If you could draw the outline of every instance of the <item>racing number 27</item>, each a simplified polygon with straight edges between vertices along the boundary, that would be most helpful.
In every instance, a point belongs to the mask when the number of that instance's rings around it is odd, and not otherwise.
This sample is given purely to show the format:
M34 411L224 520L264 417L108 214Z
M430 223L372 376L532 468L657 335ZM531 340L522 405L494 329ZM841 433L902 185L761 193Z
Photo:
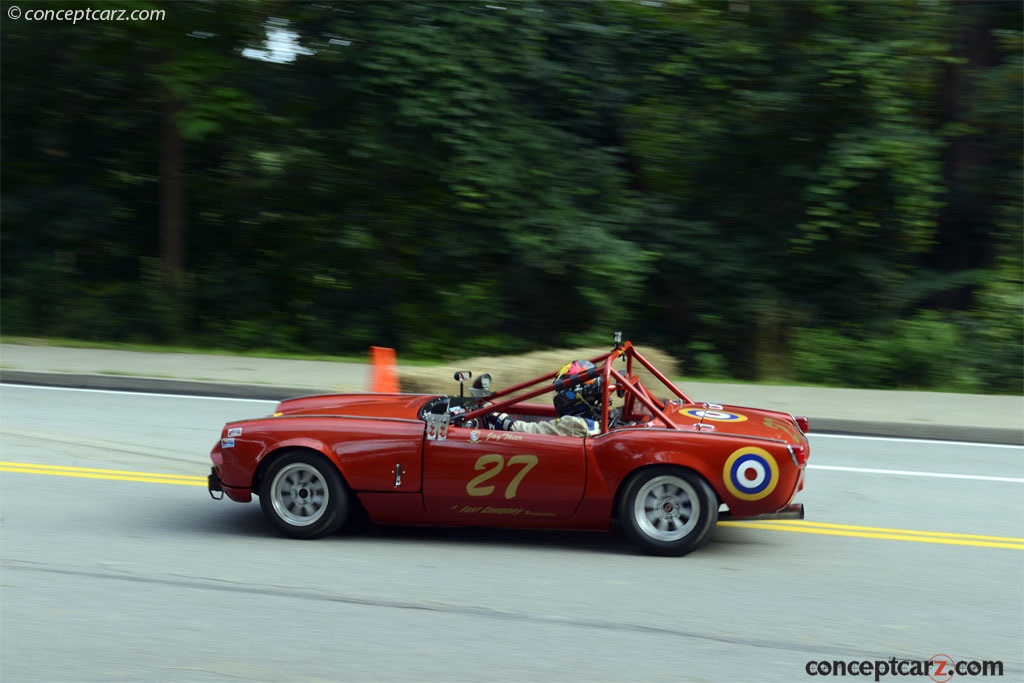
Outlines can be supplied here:
M483 484L499 474L506 465L505 459L500 454L487 454L479 457L474 466L474 470L484 470L483 473L470 480L466 486L466 493L471 496L484 496L491 495L495 489L495 485L485 485ZM515 499L519 485L528 473L538 462L537 456L521 454L510 457L507 461L508 467L521 466L506 488L504 494L505 499Z

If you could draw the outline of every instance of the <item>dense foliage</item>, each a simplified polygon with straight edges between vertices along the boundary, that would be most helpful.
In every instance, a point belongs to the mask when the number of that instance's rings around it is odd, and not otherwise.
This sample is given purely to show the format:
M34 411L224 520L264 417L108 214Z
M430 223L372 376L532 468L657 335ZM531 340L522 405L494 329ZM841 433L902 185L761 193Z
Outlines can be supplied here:
M656 2L103 3L103 7L163 8L159 22L10 21L4 4L2 51L2 319L4 333L345 353L384 343L409 356L454 355L608 341L613 330L677 354L694 375L858 385L1020 393L1024 379L1022 304L1022 5L1008 2L682 1Z

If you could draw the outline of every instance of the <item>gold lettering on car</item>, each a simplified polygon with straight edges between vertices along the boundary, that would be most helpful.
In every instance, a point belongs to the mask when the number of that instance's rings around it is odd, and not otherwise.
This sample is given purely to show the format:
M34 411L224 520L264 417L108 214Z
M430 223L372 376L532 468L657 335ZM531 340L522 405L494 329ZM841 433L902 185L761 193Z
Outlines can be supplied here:
M523 436L519 434L514 434L506 432L488 432L484 437L484 441L523 441Z
M497 475L502 469L504 465L504 460L502 456L498 454L487 454L479 457L474 466L475 471L486 470L484 473L475 477L467 484L466 489L467 494L474 496L484 496L491 495L495 489L494 485L481 486L482 484Z
M474 465L474 470L483 472L470 480L466 486L466 493L471 496L488 496L494 493L496 487L492 484L484 484L500 473L507 466L520 468L506 487L504 493L504 498L509 500L515 498L519 487L525 477L538 463L537 455L522 454L509 457L507 461L499 454L486 454L479 456Z
M783 431L797 443L801 442L801 436L797 429L794 426L787 422L774 419L775 418L767 417L764 420L764 424L769 428Z

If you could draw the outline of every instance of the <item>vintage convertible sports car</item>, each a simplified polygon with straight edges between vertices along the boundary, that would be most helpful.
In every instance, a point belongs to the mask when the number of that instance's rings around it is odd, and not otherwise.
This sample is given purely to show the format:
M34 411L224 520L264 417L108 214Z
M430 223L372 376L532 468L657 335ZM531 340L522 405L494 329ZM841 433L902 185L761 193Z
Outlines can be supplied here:
M803 518L803 505L791 501L802 488L809 451L807 419L761 409L695 403L617 333L614 349L584 365L588 370L566 376L553 373L491 393L489 375L481 375L466 392L470 372L456 372L460 395L348 394L300 397L282 401L272 416L227 423L211 453L213 464L208 486L211 495L248 503L256 493L266 517L286 536L312 539L338 531L358 508L375 523L390 524L610 530L615 519L636 546L652 554L680 556L705 544L719 518ZM597 388L593 407L600 411L592 432L583 437L496 430L501 419L534 422L557 418L551 403L529 402L542 395L578 391L586 385ZM633 369L642 366L663 386L656 390L643 385Z

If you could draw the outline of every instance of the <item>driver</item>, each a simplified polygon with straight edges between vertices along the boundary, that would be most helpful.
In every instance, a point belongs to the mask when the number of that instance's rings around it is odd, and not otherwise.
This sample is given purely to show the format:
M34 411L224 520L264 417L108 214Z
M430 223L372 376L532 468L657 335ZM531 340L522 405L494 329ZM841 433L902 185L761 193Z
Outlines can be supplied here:
M600 427L600 422L602 391L602 381L600 377L587 380L568 389L556 391L553 398L553 404L559 417L552 420L537 422L515 420L505 413L493 414L487 417L488 426L493 429L538 434L581 437L598 434ZM576 360L562 366L554 380L556 382L568 375L573 375L596 369L595 364L587 360Z

